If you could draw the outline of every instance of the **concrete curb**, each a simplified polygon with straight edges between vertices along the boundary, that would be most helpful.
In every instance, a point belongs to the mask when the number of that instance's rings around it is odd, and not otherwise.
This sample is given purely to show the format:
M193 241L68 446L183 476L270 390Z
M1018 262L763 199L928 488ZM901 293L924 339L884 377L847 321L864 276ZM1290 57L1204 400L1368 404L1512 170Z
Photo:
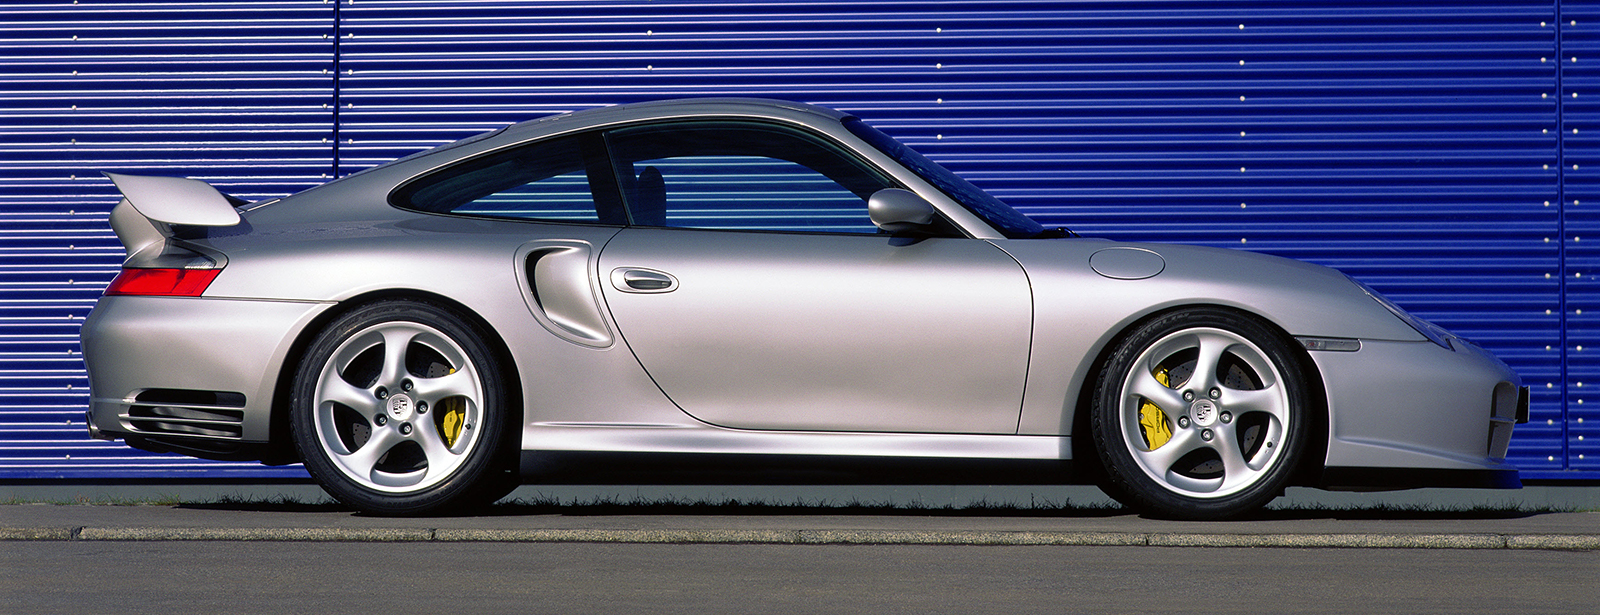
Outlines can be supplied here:
M686 544L884 545L1191 547L1232 548L1489 549L1580 551L1600 550L1600 534L1508 534L1486 533L1442 534L1301 533L1220 534L1188 533L1003 531L825 530L676 530L357 528L182 528L160 527L0 527L0 541L260 541L283 542L488 542Z

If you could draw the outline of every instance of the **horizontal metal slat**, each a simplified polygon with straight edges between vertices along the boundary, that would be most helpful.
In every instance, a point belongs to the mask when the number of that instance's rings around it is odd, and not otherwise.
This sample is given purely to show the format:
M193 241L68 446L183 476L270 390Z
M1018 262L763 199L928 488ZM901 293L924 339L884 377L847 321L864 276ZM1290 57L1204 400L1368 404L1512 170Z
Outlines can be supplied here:
M825 104L857 113L1047 223L1116 239L1173 241L1259 250L1337 266L1368 280L1408 307L1487 343L1526 376L1547 378L1533 405L1539 426L1518 428L1512 459L1564 472L1570 427L1592 406L1566 394L1562 355L1579 371L1591 369L1576 344L1590 334L1575 308L1590 305L1588 243L1600 220L1574 201L1599 201L1595 132L1585 53L1599 48L1593 4L1564 2L1558 49L1555 7L1545 2L1338 4L1235 2L1094 3L1006 2L754 2L714 7L688 2L367 1L332 6L321 2L29 3L0 8L0 99L9 111L0 156L23 162L0 167L0 210L73 210L105 216L117 193L92 171L102 168L202 177L246 198L266 198L312 186L333 174L343 174L454 139L548 113L677 95L764 95ZM0 234L0 272L40 267L0 297L0 306L37 301L66 309L85 304L115 266L121 256L109 234L63 218L59 227ZM339 125L334 125L332 38L339 39ZM225 35L215 31L247 20L251 26Z
M333 5L319 0L272 2L182 2L97 0L93 2L12 2L0 9L0 126L0 147L0 263L0 478L29 478L161 476L284 475L283 470L151 454L88 438L84 419L89 394L75 331L124 257L105 220L120 195L99 170L200 177L246 199L279 196L326 181L333 171Z

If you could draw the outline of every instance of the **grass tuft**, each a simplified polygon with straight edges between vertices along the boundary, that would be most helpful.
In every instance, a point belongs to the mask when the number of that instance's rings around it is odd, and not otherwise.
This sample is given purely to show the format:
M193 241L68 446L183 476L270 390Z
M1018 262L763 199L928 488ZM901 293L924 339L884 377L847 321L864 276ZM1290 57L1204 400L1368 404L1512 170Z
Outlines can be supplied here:
M1482 503L1467 505L1412 504L1383 503L1355 505L1335 505L1301 504L1277 505L1271 504L1248 519L1286 519L1327 518L1351 520L1384 519L1388 520L1403 519L1429 520L1434 519L1501 519L1520 518L1544 514L1583 512L1583 508L1572 506L1533 505L1515 502L1508 502L1500 504Z
M151 496L96 496L78 495L67 498L34 498L15 496L0 499L0 505L44 504L51 505L131 506L142 506L146 505L163 506L181 505L184 501L178 494L159 493Z
M856 497L839 500L827 498L778 501L761 499L658 497L608 495L581 499L540 494L507 499L464 514L495 516L559 515L568 516L703 516L726 515L757 516L824 516L1051 517L1108 517L1131 514L1130 510L1115 504L1075 503L1069 499L1057 500L1030 495L1028 501L978 499L962 505L864 500ZM1341 519L1364 520L1510 519L1557 513L1600 512L1596 507L1531 504L1508 500L1501 503L1451 504L1362 503L1336 504L1276 502L1239 520ZM289 494L258 496L234 494L186 498L176 493L158 493L147 496L75 496L64 498L0 497L0 505L178 506L188 508L274 512L349 512L353 510L324 494L308 496Z
M865 501L855 498L844 500L799 500L788 502L726 498L710 500L693 500L678 498L622 498L611 496L583 500L541 496L503 500L492 505L484 513L496 515L535 515L554 514L574 516L627 515L742 515L746 516L865 515L972 516L1108 516L1126 514L1126 509L1112 505L1077 505L1065 500L1060 502L1035 500L1025 504L1014 502L996 502L983 499L964 505L931 505L918 501L903 503Z

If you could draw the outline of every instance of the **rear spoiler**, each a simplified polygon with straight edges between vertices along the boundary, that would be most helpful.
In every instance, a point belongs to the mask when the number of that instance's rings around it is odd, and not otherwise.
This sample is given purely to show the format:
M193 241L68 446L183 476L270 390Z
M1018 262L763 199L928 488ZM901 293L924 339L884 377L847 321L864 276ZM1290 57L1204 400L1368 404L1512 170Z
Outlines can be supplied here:
M224 227L237 225L242 220L233 207L237 200L227 196L203 181L182 178L132 175L105 172L125 197L111 212L110 223L114 232L126 250L129 262L157 259L174 233L173 225L190 226Z

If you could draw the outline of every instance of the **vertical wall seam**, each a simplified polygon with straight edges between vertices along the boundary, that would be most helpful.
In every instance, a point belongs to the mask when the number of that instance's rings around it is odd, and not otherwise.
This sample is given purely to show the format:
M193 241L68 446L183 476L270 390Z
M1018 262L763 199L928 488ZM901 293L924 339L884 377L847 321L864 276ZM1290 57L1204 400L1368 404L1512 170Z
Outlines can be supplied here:
M335 179L340 178L341 162L341 89L342 85L341 72L341 42L343 35L341 7L345 0L340 0L333 3L332 22L333 33L332 60L333 79L331 84L332 96L331 134L332 138L330 178Z
M1569 382L1568 291L1567 246L1569 240L1566 230L1567 200L1565 190L1567 176L1567 168L1564 157L1567 137L1564 123L1567 98L1562 78L1567 64L1561 61L1565 57L1563 47L1564 31L1561 0L1554 1L1555 50L1556 70L1554 75L1557 104L1555 121L1557 130L1556 152L1557 174L1556 178L1558 257L1557 265L1559 282L1557 299L1559 311L1558 327L1559 353L1559 399L1561 470L1572 470L1568 420Z

